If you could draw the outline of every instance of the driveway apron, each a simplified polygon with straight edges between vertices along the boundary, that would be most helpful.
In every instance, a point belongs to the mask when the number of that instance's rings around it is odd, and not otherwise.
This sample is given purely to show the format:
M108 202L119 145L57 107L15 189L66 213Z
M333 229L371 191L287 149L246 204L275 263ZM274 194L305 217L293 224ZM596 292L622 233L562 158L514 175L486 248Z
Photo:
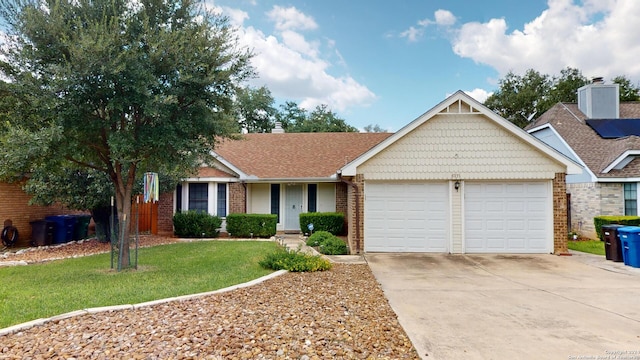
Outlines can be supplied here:
M619 263L600 267L591 263L604 263L605 259L588 262L580 261L580 257L563 257L551 255L457 255L435 254L367 254L366 258L372 271L382 287L400 322L423 359L640 359L640 270Z

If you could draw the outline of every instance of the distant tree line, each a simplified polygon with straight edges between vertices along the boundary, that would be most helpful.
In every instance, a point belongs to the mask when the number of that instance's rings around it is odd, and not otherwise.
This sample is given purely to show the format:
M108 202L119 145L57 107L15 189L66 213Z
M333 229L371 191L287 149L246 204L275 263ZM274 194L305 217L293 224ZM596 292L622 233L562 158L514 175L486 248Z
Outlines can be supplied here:
M267 87L263 86L258 88L247 87L239 89L236 96L235 111L238 122L238 131L244 130L250 133L269 133L278 121L286 132L358 132L357 128L347 124L345 120L337 116L326 104L318 105L310 112L303 108L293 101L288 101L276 108L274 99Z
M561 71L559 76L551 76L532 69L527 70L524 75L518 75L510 72L498 82L499 88L483 103L489 108L520 127L525 127L537 117L541 115L558 102L577 102L577 89L591 82L578 69L567 67ZM625 75L619 75L610 80L620 86L620 101L640 101L640 89L637 85L633 85Z

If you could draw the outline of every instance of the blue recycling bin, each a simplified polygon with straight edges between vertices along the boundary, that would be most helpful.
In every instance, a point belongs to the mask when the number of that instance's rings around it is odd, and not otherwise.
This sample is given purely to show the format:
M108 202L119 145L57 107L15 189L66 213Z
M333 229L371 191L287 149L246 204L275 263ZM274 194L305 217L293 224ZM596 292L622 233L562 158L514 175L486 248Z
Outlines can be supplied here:
M55 224L54 229L53 243L58 244L65 243L73 240L74 233L74 229L76 218L72 216L66 215L57 215L55 216L48 216L44 219L52 222Z
M622 248L623 261L625 265L640 268L640 227L634 226L630 226L626 227L618 228L618 232Z

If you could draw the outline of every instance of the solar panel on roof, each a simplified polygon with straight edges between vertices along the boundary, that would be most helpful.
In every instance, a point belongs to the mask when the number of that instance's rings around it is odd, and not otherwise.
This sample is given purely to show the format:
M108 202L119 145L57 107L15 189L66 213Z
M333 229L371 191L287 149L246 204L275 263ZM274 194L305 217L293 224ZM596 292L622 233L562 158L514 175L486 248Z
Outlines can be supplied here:
M608 139L617 138L634 135L636 136L640 136L640 119L587 119L586 122L600 137Z

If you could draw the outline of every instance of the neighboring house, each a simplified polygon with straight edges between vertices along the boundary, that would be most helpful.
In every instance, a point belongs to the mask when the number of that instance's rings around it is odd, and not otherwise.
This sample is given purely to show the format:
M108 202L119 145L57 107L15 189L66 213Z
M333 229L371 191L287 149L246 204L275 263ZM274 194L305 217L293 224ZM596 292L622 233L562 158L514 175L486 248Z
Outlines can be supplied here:
M578 163L584 168L584 173L576 175L568 175L566 179L570 205L570 230L576 231L583 236L594 239L598 236L595 231L593 220L596 215L638 215L638 203L637 188L640 181L640 159L636 159L640 152L640 102L619 102L619 90L617 84L605 84L598 81L578 89L578 103L558 103L545 113L527 128L528 132Z
M174 195L175 210L200 209L222 216L235 212L279 214L278 231L298 231L298 214L307 211L336 211L345 213L351 252L526 253L562 253L567 251L567 225L565 175L582 172L578 165L493 112L463 92L459 91L394 134L336 133L246 134L243 140L222 142L215 151L219 164L213 168L202 168L198 177L185 180Z
M30 222L41 219L50 215L55 215L64 214L65 210L60 206L46 206L28 205L31 197L22 190L23 183L0 183L0 199L2 199L0 206L0 224L3 224L5 220L12 220L12 225L17 228L19 235L19 240L14 246L18 247L29 246L31 238L32 231Z

